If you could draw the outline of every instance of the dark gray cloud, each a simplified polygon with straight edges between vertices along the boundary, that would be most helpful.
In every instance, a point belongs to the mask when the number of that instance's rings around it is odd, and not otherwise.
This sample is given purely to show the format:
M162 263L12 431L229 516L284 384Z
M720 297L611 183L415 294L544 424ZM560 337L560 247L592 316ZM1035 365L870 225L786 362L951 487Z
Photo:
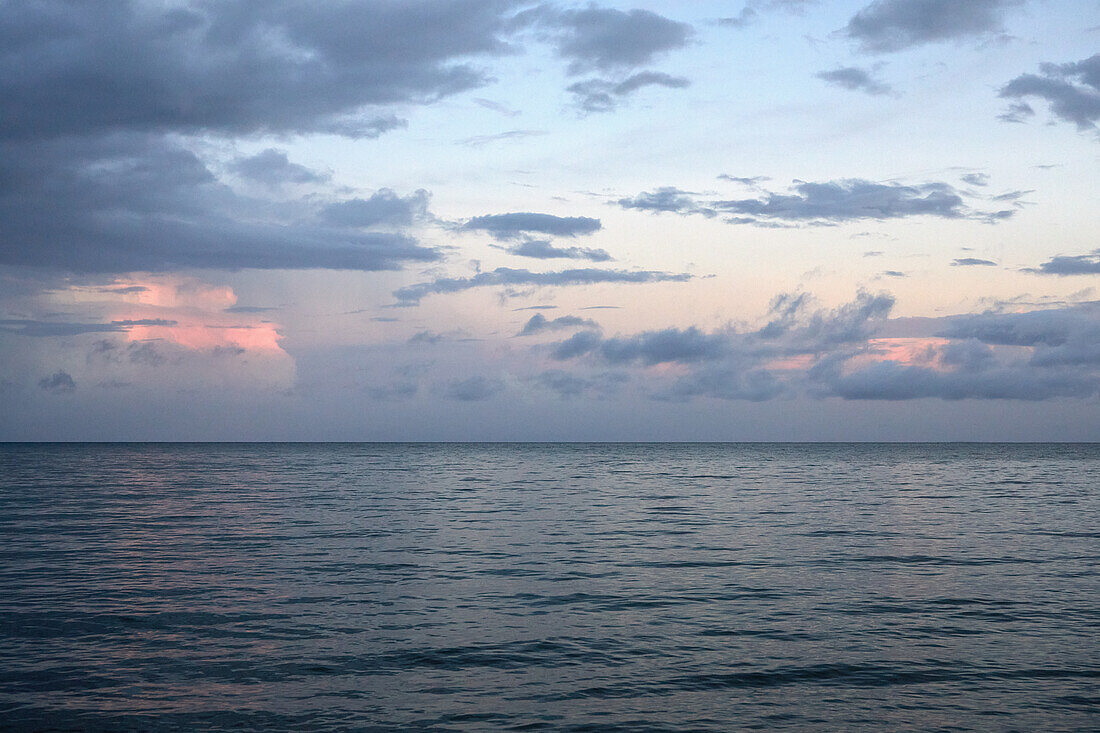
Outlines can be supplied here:
M1008 109L1003 113L998 115L998 119L1006 122L1019 124L1034 116L1035 113L1033 108L1025 102L1017 102L1009 105Z
M246 313L251 314L267 312L279 309L276 307L248 306L236 305L224 309L224 312L231 313Z
M773 374L765 369L741 369L734 367L721 366L717 367L707 366L677 380L670 387L655 394L655 398L665 400L689 400L696 397L707 397L728 400L741 400L755 402L766 401L777 397L788 391L788 387Z
M459 292L479 287L498 286L523 286L538 287L587 285L605 283L632 283L685 282L693 278L690 274L653 271L635 271L592 269L574 269L554 272L536 273L527 270L500 267L494 270L462 278L441 278L428 282L415 284L398 289L394 293L398 305L409 306L418 304L422 298L432 294L443 294Z
M1019 313L988 313L955 317L949 321L947 327L937 333L938 336L955 339L976 339L982 343L1001 346L1054 347L1063 345L1069 341L1072 335L1093 330L1096 318L1095 312L1090 319L1087 309L1077 308L1042 310Z
M482 401L487 400L503 391L505 387L503 382L499 379L482 376L476 376L465 379L452 381L446 384L443 395L448 399L460 401Z
M124 332L135 326L147 326L170 327L177 325L175 320L156 319L118 320L107 323L81 323L38 320L14 319L1 319L0 330L31 337L63 337L94 333Z
M691 86L688 79L654 71L644 71L629 76L619 81L597 78L574 83L567 87L567 91L574 95L577 106L586 112L610 112L620 106L625 99L644 87L655 86L677 89Z
M1040 273L1066 276L1071 275L1100 274L1100 248L1090 254L1080 255L1062 255L1056 256L1031 271Z
M340 226L358 228L383 227L397 228L406 227L427 216L429 193L422 189L403 197L388 189L381 189L366 199L354 198L329 205L322 210L321 218L328 223Z
M55 141L0 143L0 164L6 172L0 183L0 264L41 267L78 272L160 271L183 268L315 268L371 270L399 269L404 263L434 261L441 256L436 249L422 246L402 232L369 232L314 219L308 211L280 220L266 203L243 197L218 181L196 154L167 138L145 135L112 135L101 138L67 138Z
M586 395L591 395L597 397L606 397L618 390L620 386L629 380L629 376L620 372L604 372L591 375L581 375L557 369L553 369L542 372L534 378L534 383L538 386L556 393L560 399L571 399Z
M763 13L774 10L784 10L792 12L800 12L808 6L814 4L818 0L749 0L736 16L717 18L716 23L721 26L739 29L747 27L756 22Z
M618 204L624 208L654 212L693 213L704 213L690 193L674 187L662 187L650 192L642 192L633 197L619 199Z
M269 148L259 153L236 160L230 166L230 170L242 177L271 187L276 187L286 184L324 183L331 177L327 174L315 171L301 165L290 162L285 152L273 148Z
M109 287L99 289L100 292L118 294L134 294L143 292L147 292L149 288L144 286L135 285L131 286Z
M856 67L843 67L828 71L819 72L816 77L823 80L832 85L855 91L861 91L871 95L884 95L893 92L890 86L872 77L869 71Z
M971 258L959 258L954 260L951 264L953 266L997 266L996 262L990 260L975 258Z
M127 350L127 354L128 358L131 363L154 367L161 366L167 359L159 352L154 344L150 342L136 342L128 345Z
M595 321L574 316L563 316L553 319L548 319L540 313L536 313L528 320L523 329L516 335L521 336L527 336L550 331L584 327L598 329L598 325Z
M1080 61L1062 64L1045 63L1041 65L1039 74L1024 74L1010 81L1000 92L1000 97L1019 100L1000 118L1012 122L1019 122L1035 113L1025 100L1029 98L1038 98L1047 101L1053 114L1063 120L1075 124L1079 130L1095 130L1097 122L1100 118L1100 53Z
M747 5L735 16L723 17L716 20L717 25L735 28L744 28L750 25L756 21L759 14L753 7Z
M948 400L975 399L995 399L1037 401L1060 397L1087 397L1096 394L1100 386L1100 382L1093 376L1076 372L1059 372L1039 373L1035 371L1016 368L997 368L978 371L943 371L924 367L903 365L888 361L878 363L849 374L833 374L827 381L831 394L850 400L907 400L925 398L936 398Z
M894 298L886 294L860 293L854 301L829 310L812 310L806 294L785 294L773 299L769 323L755 331L739 331L729 327L707 333L695 327L607 337L595 330L583 331L551 346L552 359L614 365L622 368L677 364L673 373L647 372L645 379L652 399L687 400L699 397L736 400L765 400L803 390L819 398L836 397L849 400L968 399L1043 400L1064 397L1087 397L1100 393L1100 302L1020 313L987 313L931 319L888 320ZM584 386L562 377L562 390L578 391ZM890 333L907 335L897 343Z
M854 370L842 370L843 359L825 359L811 371L811 379L827 387L828 393L848 399L874 399L897 400L923 398L1041 400L1063 397L1089 397L1100 390L1100 303L1092 302L1072 306L1019 313L989 313L944 318L936 336L952 340L937 351L942 366L903 364L888 359ZM1007 356L998 357L998 348L1008 348Z
M579 259L597 262L611 261L611 257L605 250L596 248L566 247L556 247L547 240L526 239L521 243L507 247L505 251L514 255L539 259Z
M798 353L819 353L828 351L840 346L861 342L869 338L875 325L882 322L889 314L895 303L894 297L886 293L873 294L861 290L854 300L829 311L818 311L810 315L805 315L809 303L808 299L800 299L793 306L797 315L797 326L786 329L783 334L792 337L792 344L785 349ZM770 337L762 331L759 335L766 338Z
M769 304L768 323L756 333L762 338L773 339L784 335L799 324L799 320L812 300L807 293L781 293L774 297Z
M960 178L963 182L971 185L984 187L989 184L989 175L981 172L972 172L960 176Z
M864 51L875 53L893 52L917 45L999 34L1003 34L1003 18L1009 9L1021 4L1022 0L876 0L852 16L844 31L847 36L857 42Z
M600 230L602 225L599 219L587 217L564 217L541 213L523 212L478 216L471 219L463 225L462 229L474 231L485 231L499 239L512 239L531 233L571 237L590 234Z
M72 376L63 370L60 370L50 375L39 380L38 385L42 390L57 394L70 393L76 390L76 384Z
M119 324L103 323L94 324L28 320L22 319L5 319L0 321L0 330L32 337L63 337L94 333L124 332L125 328Z
M357 230L366 225L395 225L410 219L398 209L418 207L421 197L340 201L322 213L289 210L240 196L219 181L189 146L198 137L325 132L371 138L404 125L386 106L428 103L489 81L475 60L514 52L506 40L515 3L505 0L315 3L286 0L242 4L210 3L163 4L121 0L85 5L56 0L7 4L0 18L0 156L0 263L78 272L158 271L182 268L313 268L379 270L438 259L439 251L421 246L404 233L367 233ZM326 176L290 162L281 151L272 149L227 164L229 172L272 188L288 183L324 183Z
M625 11L592 5L577 9L564 9L547 4L519 13L515 22L517 26L531 25L546 33L555 46L558 55L569 62L569 72L577 74L595 70L603 72L630 69L649 64L659 55L686 46L694 35L690 25L672 20L652 12L638 9Z
M700 200L693 194L671 187L661 188L617 201L623 208L649 211L710 216L729 214L728 222L771 226L777 224L833 223L865 219L880 220L921 216L932 216L942 218L971 218L989 221L1011 217L1012 211L986 212L975 211L966 206L962 194L947 183L940 182L906 185L891 182L879 183L858 178L822 182L797 181L788 194L765 191L756 198L733 200Z
M890 295L861 292L854 301L830 310L809 311L810 297L805 294L783 294L772 300L768 324L756 331L738 331L728 327L708 333L696 327L648 331L627 336L605 337L596 330L582 331L565 340L552 345L550 356L557 361L583 360L622 367L676 364L685 369L650 393L657 400L687 400L696 397L759 401L779 396L793 388L792 376L785 375L781 362L790 357L808 357L816 361L835 355L857 353L884 322L895 302Z
M729 351L729 339L723 334L707 334L694 327L681 330L676 328L641 333L632 336L604 338L595 332L581 332L555 346L552 357L559 360L566 360L589 354L596 354L605 362L615 365L638 363L648 366L665 363L692 363L720 358Z
M417 333L408 339L408 344L420 344L433 345L441 342L447 339L445 335L425 330Z
M265 3L164 5L117 0L86 5L54 0L8 4L0 18L0 47L9 50L0 59L0 137L27 139L120 130L231 133L328 131L369 136L392 124L369 107L397 103L421 103L478 86L486 82L484 73L468 63L472 57L500 55L511 50L501 36L511 2L488 0L328 3L275 0Z
M888 219L915 216L934 216L944 218L959 218L966 214L962 197L946 183L933 183L911 186L892 183L877 183L864 180L850 179L823 183L803 182L795 184L793 194L768 193L762 198L713 202L712 206L722 211L752 217L793 221L817 220L832 221L846 221L860 219Z
M123 346L113 341L103 339L95 342L87 357L88 362L101 361L112 363L120 363L124 357L132 364L156 367L168 361L160 352L152 341L141 341L128 343Z
M765 176L744 177L734 176L727 174L720 174L716 177L720 180L723 180L738 183L745 185L754 187L761 183L770 179L769 177Z

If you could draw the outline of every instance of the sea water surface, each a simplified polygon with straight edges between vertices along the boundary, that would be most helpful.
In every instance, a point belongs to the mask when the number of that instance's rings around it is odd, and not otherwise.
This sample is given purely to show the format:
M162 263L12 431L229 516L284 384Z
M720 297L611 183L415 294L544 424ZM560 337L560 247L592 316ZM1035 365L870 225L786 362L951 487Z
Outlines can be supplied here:
M570 730L575 731L752 730L1100 730L1100 445L450 444L64 444L0 445L0 728L7 730Z

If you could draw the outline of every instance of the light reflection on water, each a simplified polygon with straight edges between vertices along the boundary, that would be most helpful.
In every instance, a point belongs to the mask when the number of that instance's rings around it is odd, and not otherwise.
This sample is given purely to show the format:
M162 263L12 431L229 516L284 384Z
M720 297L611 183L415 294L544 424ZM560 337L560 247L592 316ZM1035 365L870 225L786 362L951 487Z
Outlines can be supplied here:
M741 728L1087 730L1100 724L1097 624L1100 619L1100 447L1044 445L14 445L0 446L0 728L33 729L478 729L725 730Z

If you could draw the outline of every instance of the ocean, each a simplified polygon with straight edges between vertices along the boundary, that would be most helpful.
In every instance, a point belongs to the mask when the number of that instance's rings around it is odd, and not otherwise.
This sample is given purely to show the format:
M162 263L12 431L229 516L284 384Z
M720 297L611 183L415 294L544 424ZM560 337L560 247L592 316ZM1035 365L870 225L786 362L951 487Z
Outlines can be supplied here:
M0 730L528 731L731 731L735 730L1082 731L1100 728L1100 445L941 444L6 444L0 452Z

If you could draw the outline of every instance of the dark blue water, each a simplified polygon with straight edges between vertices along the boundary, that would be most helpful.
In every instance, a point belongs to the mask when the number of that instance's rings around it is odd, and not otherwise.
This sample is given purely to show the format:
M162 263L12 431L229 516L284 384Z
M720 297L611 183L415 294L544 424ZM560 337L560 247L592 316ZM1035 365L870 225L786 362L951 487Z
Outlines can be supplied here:
M258 445L0 445L0 728L15 730L774 730L1100 730L1100 445Z

